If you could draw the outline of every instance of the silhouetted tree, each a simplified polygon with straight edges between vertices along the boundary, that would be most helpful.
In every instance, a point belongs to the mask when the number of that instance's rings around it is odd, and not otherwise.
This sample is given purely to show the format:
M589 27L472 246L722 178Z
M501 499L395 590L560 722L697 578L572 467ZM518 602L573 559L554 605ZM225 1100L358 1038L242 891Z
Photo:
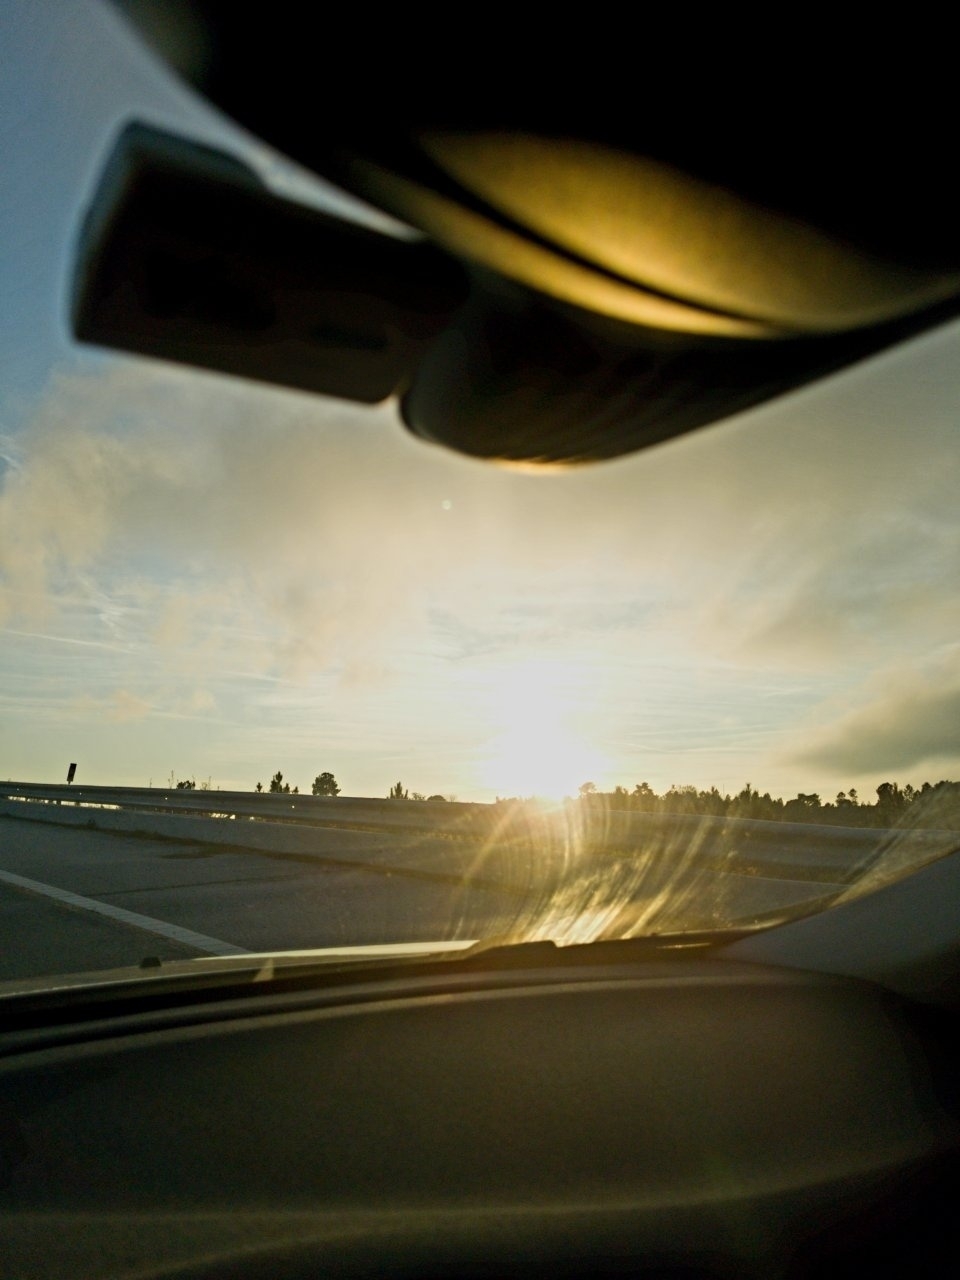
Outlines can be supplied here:
M643 812L654 812L656 808L657 796L648 783L644 782L636 784L631 795L631 807Z
M906 802L904 794L896 783L884 782L877 787L877 810L882 822L894 822L906 806Z
M399 780L395 786L391 788L388 794L388 798L393 799L408 799L408 792L403 788L402 784Z
M317 775L312 785L312 794L316 796L327 796L334 797L340 794L340 788L334 776L331 772L324 772Z

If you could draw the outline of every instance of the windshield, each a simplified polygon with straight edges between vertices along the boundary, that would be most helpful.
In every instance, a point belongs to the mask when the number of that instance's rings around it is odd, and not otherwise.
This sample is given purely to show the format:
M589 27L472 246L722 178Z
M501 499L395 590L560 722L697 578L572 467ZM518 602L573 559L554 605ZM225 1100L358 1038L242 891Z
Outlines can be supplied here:
M0 913L9 944L0 955L0 978L96 969L160 957L505 938L581 942L665 932L763 927L887 882L960 845L960 528L957 521L957 325L947 326L764 407L626 459L546 475L501 468L425 445L402 430L394 404L362 407L82 346L71 339L66 312L79 225L115 136L136 118L238 155L278 192L404 236L408 232L293 167L209 110L159 66L105 6L59 5L4 4L0 108L5 174L0 226L0 672Z

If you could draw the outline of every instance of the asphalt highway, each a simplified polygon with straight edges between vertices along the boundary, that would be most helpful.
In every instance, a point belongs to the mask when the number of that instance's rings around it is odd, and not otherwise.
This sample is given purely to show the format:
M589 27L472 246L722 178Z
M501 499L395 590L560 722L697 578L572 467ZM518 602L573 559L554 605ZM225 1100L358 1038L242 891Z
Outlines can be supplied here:
M0 980L138 964L147 956L169 959L224 952L280 950L396 942L472 939L522 930L567 941L587 940L610 925L632 929L717 926L836 893L837 884L726 874L687 865L651 866L642 859L594 853L579 861L556 854L541 861L477 846L440 849L435 841L395 835L371 842L369 834L326 832L315 851L274 849L249 849L4 817L0 820Z

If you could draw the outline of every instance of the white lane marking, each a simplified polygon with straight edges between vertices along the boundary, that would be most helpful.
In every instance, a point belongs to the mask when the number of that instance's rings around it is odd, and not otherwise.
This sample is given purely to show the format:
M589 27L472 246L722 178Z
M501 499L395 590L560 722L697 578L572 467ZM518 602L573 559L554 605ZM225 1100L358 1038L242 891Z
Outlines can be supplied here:
M4 871L0 871L0 881L53 899L77 908L93 912L214 955L247 955L248 950L195 931L74 893L67 890Z

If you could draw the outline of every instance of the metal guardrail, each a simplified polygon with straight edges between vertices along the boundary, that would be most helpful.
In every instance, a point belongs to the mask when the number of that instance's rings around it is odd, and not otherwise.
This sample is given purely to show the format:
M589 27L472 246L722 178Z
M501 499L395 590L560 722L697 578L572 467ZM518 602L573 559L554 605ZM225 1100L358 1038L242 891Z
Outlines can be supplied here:
M653 815L574 803L541 810L522 805L399 800L356 797L321 797L284 793L87 786L9 782L0 784L0 812L15 817L20 805L29 806L31 818L50 821L69 820L73 826L80 810L101 811L105 827L107 812L162 816L166 819L230 819L230 832L210 829L210 843L254 843L247 821L270 825L279 843L305 850L311 828L328 848L335 829L357 840L362 833L394 838L399 849L419 839L468 844L531 854L562 851L617 856L653 853L666 859L694 857L738 873L848 883L895 849L898 860L922 863L960 846L960 832L840 827L828 825L686 815ZM189 838L203 841L203 827L193 822ZM169 835L169 822L157 823ZM148 835L149 823L136 828Z
M460 818L489 810L490 806L434 801L401 801L374 798L326 797L288 793L210 790L200 788L182 789L140 788L7 782L0 784L0 799L31 800L54 804L81 805L200 815L229 813L245 817L323 824L329 822L340 825L354 817L366 816L406 828L422 825L426 814L449 820L455 812Z

